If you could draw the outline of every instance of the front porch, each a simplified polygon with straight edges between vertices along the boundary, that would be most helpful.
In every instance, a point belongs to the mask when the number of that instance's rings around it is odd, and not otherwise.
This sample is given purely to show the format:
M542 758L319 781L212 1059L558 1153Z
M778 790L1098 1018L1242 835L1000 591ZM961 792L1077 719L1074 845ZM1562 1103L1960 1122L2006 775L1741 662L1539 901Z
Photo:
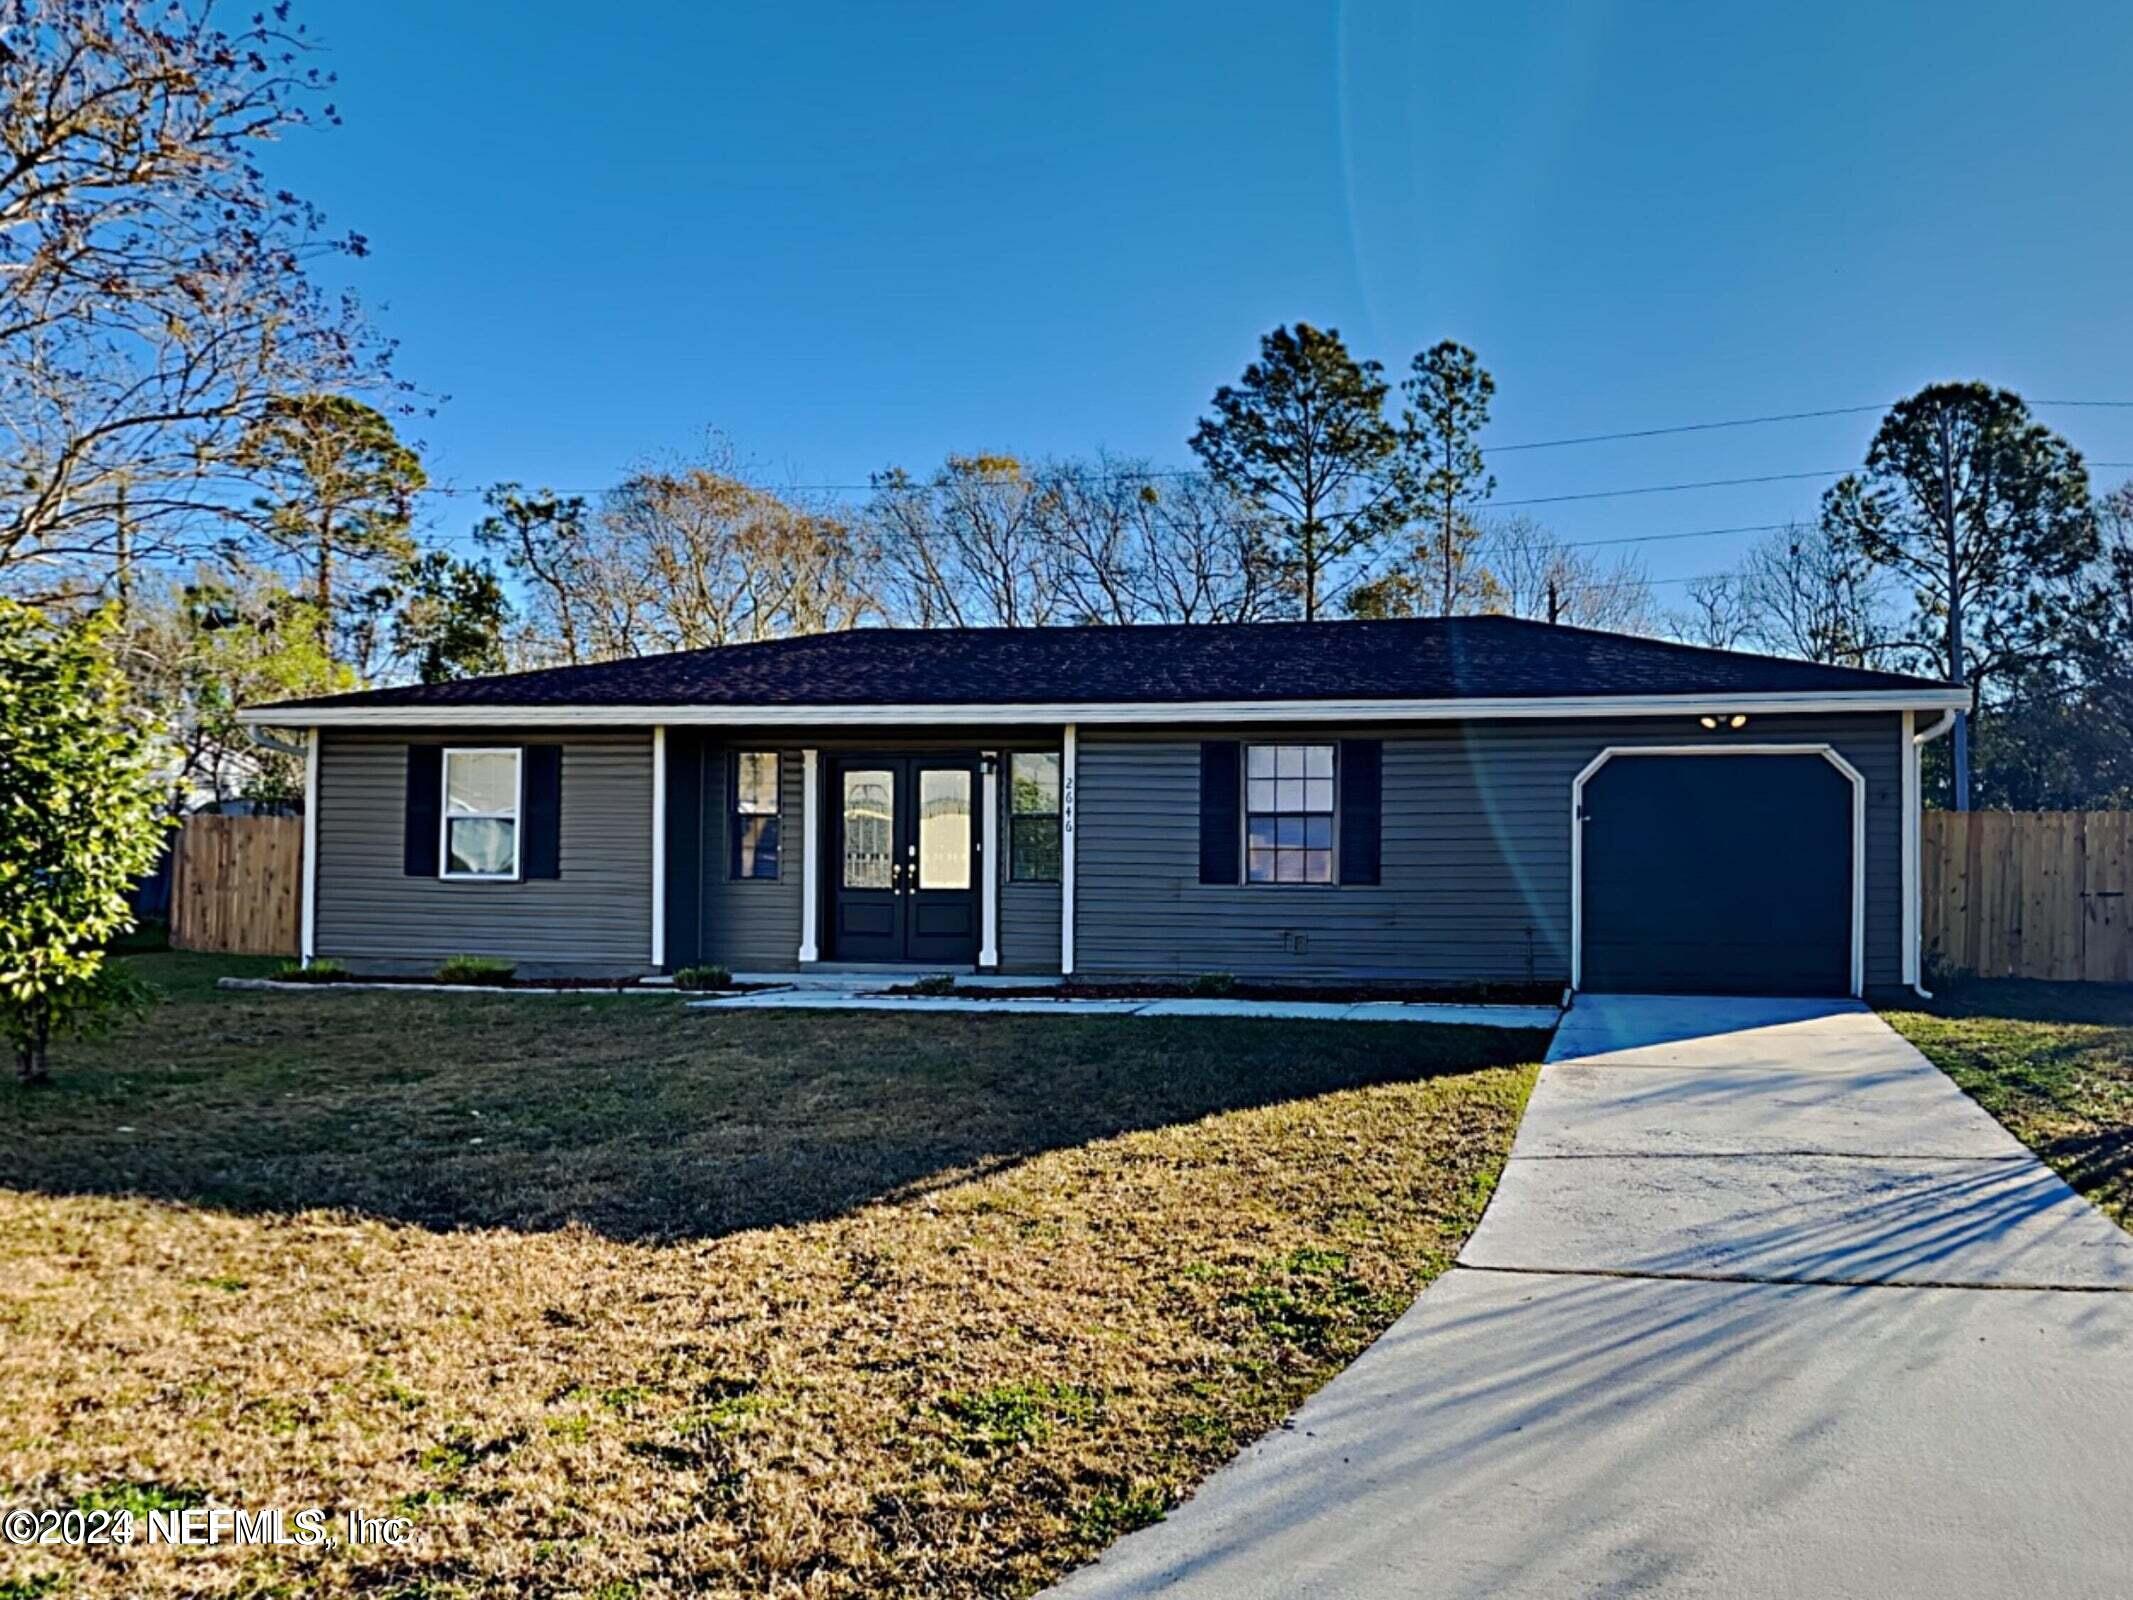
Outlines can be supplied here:
M839 729L796 743L793 731L674 727L654 729L656 885L653 965L668 973L705 962L791 979L811 973L876 975L890 982L937 972L1052 977L1071 971L1074 729L924 730L899 740Z

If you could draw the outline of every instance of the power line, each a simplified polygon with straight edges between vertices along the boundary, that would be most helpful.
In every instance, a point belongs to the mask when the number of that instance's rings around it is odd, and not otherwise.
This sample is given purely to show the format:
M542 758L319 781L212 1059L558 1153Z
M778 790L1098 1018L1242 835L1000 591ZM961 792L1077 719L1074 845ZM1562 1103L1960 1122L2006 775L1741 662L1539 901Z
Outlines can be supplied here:
M1770 414L1751 417L1601 433L1484 447L1484 454L1504 454L1607 442L1617 442L1772 424L1888 411L1896 402L1860 405ZM2060 407L2133 409L2133 400L2038 400L2026 402L2033 407Z
M1505 500L1491 500L1486 504L1497 507L1511 507L1689 491L1702 489L1841 477L1853 468L1763 475L1734 478L1690 481Z

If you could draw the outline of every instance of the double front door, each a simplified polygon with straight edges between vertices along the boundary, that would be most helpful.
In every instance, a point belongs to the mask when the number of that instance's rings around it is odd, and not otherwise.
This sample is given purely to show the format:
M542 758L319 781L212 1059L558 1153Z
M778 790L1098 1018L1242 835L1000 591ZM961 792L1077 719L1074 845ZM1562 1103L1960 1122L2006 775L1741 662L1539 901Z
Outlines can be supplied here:
M832 959L965 965L975 963L978 941L978 770L976 760L952 755L836 756L829 770Z

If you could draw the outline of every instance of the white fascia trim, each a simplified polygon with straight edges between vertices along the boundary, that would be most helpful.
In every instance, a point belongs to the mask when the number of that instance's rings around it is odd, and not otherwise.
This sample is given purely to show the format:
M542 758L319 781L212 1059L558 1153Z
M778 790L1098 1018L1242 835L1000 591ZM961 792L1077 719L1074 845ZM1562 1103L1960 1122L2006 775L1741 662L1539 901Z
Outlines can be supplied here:
M1164 702L1052 702L1008 705L949 703L918 705L856 704L824 707L623 705L579 706L359 706L246 710L238 720L249 726L356 727L742 725L773 727L960 725L989 726L1059 723L1112 726L1169 725L1206 722L1258 724L1734 714L1820 714L1952 709L1968 705L1968 691L1922 689L1742 695Z
M1587 782L1614 758L1644 756L1821 756L1847 778L1852 788L1852 864L1850 980L1852 996L1863 997L1866 906L1866 782L1859 770L1827 743L1788 743L1608 747L1599 752L1573 779L1570 804L1571 856L1571 989L1582 989L1582 878L1583 872L1582 799Z

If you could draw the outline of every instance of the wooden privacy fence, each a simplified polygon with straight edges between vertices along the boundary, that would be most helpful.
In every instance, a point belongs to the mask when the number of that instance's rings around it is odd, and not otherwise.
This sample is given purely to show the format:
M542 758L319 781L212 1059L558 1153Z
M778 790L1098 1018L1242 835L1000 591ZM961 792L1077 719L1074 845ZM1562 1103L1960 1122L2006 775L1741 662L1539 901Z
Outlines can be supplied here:
M171 908L171 943L179 949L237 954L295 956L299 948L303 821L292 817L198 815L187 818L175 845Z
M1929 812L1924 813L1921 849L1924 950L1946 968L1982 976L2133 983L2133 812Z

